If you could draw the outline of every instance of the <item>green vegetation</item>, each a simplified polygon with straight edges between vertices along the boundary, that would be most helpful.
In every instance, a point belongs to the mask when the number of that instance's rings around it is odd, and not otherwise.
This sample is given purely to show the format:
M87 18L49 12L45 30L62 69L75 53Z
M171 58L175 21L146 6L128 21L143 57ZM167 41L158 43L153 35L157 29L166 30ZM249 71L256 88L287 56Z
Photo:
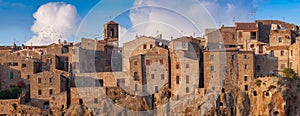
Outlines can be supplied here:
M275 89L277 87L273 85L270 85L268 88L268 90Z
M15 103L13 103L12 106L15 111L17 108L17 104Z
M284 77L290 78L294 80L297 78L297 74L293 69L289 68L285 68L283 72Z
M22 92L22 90L18 87L14 87L10 90L8 90L0 91L0 99L18 99L20 95Z
M255 84L259 87L261 86L262 81L260 80L256 80Z

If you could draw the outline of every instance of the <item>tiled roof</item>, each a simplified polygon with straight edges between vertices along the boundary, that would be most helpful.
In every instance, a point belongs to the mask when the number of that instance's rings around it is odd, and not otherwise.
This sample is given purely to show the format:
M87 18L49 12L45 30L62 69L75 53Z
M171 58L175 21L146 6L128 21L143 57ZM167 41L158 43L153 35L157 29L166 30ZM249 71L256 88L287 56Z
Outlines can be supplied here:
M237 30L257 30L258 28L256 23L236 23L235 25Z

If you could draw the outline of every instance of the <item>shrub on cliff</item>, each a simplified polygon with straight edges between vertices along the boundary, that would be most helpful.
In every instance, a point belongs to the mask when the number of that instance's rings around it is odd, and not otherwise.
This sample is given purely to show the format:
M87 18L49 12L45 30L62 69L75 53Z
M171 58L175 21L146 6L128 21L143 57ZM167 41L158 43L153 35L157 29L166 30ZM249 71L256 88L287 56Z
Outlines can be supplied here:
M293 69L289 68L285 68L283 71L283 76L289 78L293 79L293 80L297 78L297 74Z
M262 81L260 80L256 80L255 84L259 87L261 86Z

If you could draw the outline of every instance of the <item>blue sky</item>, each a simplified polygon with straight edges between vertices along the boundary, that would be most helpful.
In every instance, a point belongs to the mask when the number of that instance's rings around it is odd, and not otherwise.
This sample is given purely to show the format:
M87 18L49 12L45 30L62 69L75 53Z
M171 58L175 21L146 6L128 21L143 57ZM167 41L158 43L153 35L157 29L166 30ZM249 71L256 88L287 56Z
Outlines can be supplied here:
M132 24L129 17L129 11L125 12L119 17L113 17L118 15L117 13L129 8L134 5L134 0L106 0L101 2L100 0L36 0L0 0L0 45L8 45L12 44L14 40L19 44L23 43L31 38L34 34L31 30L31 26L33 25L35 20L33 14L37 11L40 6L50 2L64 2L68 4L71 4L76 7L80 20L83 20L86 15L90 12L94 12L93 15L98 14L102 16L102 19L95 19L88 22L90 23L97 22L99 27L96 31L100 33L102 29L102 24L111 19L108 17L111 16L116 19L116 21L120 23L122 27L129 28ZM256 6L254 6L253 11L256 11L255 19L269 19L284 20L288 22L296 24L300 24L300 16L299 18L300 10L300 0L238 0L238 2L243 1L242 5L248 2L248 1L257 2ZM229 5L226 3L239 4L234 0L215 0L215 2L218 2L220 6ZM243 20L237 20L238 21L245 21ZM92 15L89 16L92 17Z

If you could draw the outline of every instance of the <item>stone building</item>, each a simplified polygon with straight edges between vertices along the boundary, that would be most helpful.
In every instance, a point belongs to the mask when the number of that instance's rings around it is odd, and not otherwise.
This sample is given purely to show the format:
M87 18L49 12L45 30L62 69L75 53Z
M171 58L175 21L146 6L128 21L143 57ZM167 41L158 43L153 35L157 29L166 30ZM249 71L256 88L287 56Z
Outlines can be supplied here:
M194 95L196 90L199 88L203 88L204 87L203 66L202 50L201 49L200 40L190 37L180 37L182 38L175 39L170 42L170 57L171 65L170 63L171 69L171 79L170 83L171 89L171 96L174 100L178 100L185 97L190 95Z
M53 107L58 106L63 109L67 107L67 103L66 98L62 99L58 97L55 97L55 95L57 95L67 91L67 78L60 74L59 74L52 72L40 72L42 73L35 74L30 80L30 96L32 105L37 107L42 108L48 109ZM58 103L51 102L53 101L51 100L60 99L63 101L59 101ZM65 95L64 95L62 96L67 96Z
M251 83L254 78L254 53L251 51L241 51L236 48L227 48L225 49L217 49L206 51L205 50L203 54L204 60L204 86L206 93L215 92L219 93L222 92L231 92L235 89L240 88L243 90L248 91L251 85Z

